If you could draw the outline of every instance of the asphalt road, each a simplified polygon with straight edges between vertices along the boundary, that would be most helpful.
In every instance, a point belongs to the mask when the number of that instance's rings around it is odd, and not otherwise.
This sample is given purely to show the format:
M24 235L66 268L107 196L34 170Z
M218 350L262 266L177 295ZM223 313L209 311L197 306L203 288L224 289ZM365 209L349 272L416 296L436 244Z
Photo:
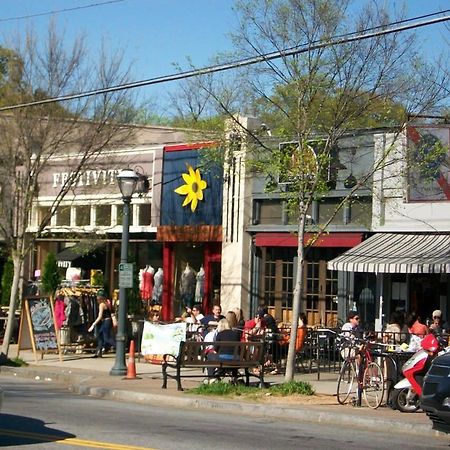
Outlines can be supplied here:
M413 449L447 448L450 441L447 437L425 438L403 434L387 435L381 430L355 430L323 424L316 424L248 417L227 413L169 408L162 405L144 405L95 399L71 394L65 387L43 381L25 380L0 376L0 385L5 391L3 409L0 415L0 447L8 449L32 448L41 449L70 449L91 448L131 450L136 449L224 449L228 450L265 449L365 449L406 448Z

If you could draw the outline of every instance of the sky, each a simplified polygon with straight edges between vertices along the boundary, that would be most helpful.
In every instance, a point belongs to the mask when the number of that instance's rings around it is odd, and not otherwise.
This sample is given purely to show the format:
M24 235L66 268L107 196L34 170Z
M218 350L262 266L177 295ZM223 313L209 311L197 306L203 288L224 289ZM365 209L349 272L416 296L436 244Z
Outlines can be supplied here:
M0 0L0 37L4 43L5 37L15 32L23 33L27 26L35 29L39 35L45 36L51 14L44 14L53 11L60 11L54 14L59 28L65 32L67 42L71 41L81 32L85 33L90 50L94 57L103 39L108 48L124 50L127 59L132 65L133 80L141 80L175 73L174 62L186 67L186 58L189 57L197 67L208 66L213 55L232 49L228 33L237 25L236 17L233 11L234 0L38 0ZM418 32L428 55L434 55L439 51L445 30L444 25L433 25ZM450 2L446 0L407 0L408 17L434 12L443 9L450 9ZM141 89L145 90L145 95L155 98L163 96L165 89L174 87L173 82L166 86L160 85ZM390 5L405 3L395 0L384 0ZM37 14L44 15L23 19L17 18ZM79 8L88 5L97 5L87 8ZM73 8L81 9L64 11Z

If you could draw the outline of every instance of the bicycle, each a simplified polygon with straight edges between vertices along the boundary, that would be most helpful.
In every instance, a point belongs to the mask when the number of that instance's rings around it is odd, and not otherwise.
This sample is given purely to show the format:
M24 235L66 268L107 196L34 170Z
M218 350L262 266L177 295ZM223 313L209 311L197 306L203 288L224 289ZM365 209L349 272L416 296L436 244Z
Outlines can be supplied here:
M339 404L346 404L349 400L360 407L361 399L362 397L369 408L375 409L379 407L383 400L385 390L384 373L380 366L373 358L371 351L373 344L372 342L355 338L340 336L347 343L342 347L342 352L346 353L345 359L340 372L337 385L337 399Z

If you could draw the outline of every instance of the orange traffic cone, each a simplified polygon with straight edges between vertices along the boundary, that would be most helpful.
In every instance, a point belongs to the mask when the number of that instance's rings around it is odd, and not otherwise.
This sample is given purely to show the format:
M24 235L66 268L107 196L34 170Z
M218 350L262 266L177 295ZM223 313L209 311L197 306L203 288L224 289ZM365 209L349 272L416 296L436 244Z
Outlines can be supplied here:
M129 358L127 368L127 374L125 378L126 379L134 379L138 378L136 375L135 354L135 344L134 340L130 340Z

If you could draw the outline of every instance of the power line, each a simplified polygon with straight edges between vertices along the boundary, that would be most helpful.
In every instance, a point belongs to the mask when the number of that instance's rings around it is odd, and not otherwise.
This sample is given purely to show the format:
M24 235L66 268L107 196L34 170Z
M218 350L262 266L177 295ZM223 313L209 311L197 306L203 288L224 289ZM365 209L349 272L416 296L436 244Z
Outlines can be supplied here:
M125 0L110 0L108 1L81 6L70 8L39 13L22 16L6 18L0 18L0 22L4 22L11 21L27 19L37 17L55 14L84 9L116 3L122 2Z
M79 93L70 94L26 103L1 107L0 111L12 110L27 107L71 100L113 92L169 82L209 74L221 72L232 69L244 67L255 64L295 55L319 49L353 42L418 28L443 22L450 20L450 15L441 17L407 25L382 29L378 31L364 32L360 33L356 32L352 32L344 37L338 37L326 42L319 42L315 43L268 53L228 63L216 65L169 75L112 86Z

